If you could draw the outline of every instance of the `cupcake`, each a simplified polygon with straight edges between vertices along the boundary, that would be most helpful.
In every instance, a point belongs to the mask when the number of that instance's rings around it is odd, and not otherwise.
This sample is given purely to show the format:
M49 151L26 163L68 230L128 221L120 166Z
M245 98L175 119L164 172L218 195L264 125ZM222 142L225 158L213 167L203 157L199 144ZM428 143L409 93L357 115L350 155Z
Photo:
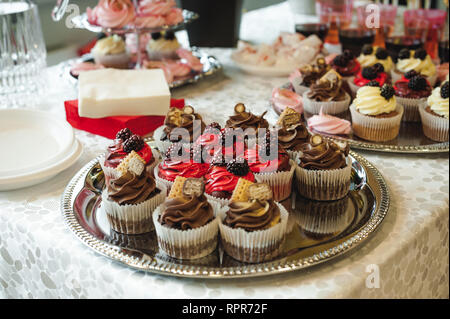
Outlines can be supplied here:
M346 136L352 133L351 123L348 121L328 114L324 114L321 109L319 115L315 115L309 118L307 121L308 128L312 131L317 133L321 133L333 135Z
M308 142L310 136L308 131L301 119L301 115L294 110L290 108L286 108L281 115L277 123L278 133L278 143L279 147L287 151L291 159L295 160L299 154L299 150L303 144Z
M298 225L306 236L315 240L323 240L327 238L332 238L338 236L350 226L353 220L354 216L352 209L348 209L350 200L350 196L346 196L340 200L330 201L320 201L308 200L301 197L297 198L296 206L299 207L294 213L293 215Z
M170 108L164 122L164 127L161 133L155 135L155 140L159 149L163 153L165 153L172 143L179 142L186 144L192 143L196 138L202 134L206 126L201 116L195 112L194 108L190 106L186 106L182 109L174 108Z
M150 60L178 59L177 50L181 47L173 32L171 31L163 31L165 32L152 33L149 41L147 45L147 55Z
M384 70L383 65L377 63L374 65L369 67L365 67L354 77L348 80L351 89L353 94L356 94L359 88L360 88L372 81L377 81L381 87L386 83L390 83L390 76Z
M159 248L165 253L173 258L182 259L198 259L206 256L210 254L216 249L218 240L218 220L215 215L219 212L218 205L209 202L204 195L204 181L200 179L177 177L173 186L165 202L156 209L153 214L153 221L155 226Z
M430 97L428 97L427 102L419 106L419 110L421 118L424 134L433 141L444 142L449 140L449 83L447 80L442 86L434 89Z
M129 68L129 64L131 60L126 50L125 42L119 35L113 35L99 40L97 42L91 51L92 54L96 63L108 68L127 69Z
M395 83L395 95L398 103L404 107L404 114L402 120L406 122L420 122L419 105L425 103L427 99L431 94L432 88L425 77L424 77L413 70L404 74L404 75L400 80Z
M139 234L146 233L153 230L152 213L164 200L166 196L166 187L157 185L152 175L146 171L143 159L136 153L130 153L115 170L117 171L113 178L109 179L103 192L102 197L102 205L112 229L117 232L128 234Z
M419 49L415 51L414 50L402 49L399 53L397 63L394 70L393 69L391 73L392 77L394 83L401 79L401 78L405 73L413 70L422 75L426 77L431 86L434 86L437 78L437 74L436 67L432 61L431 57L427 53L424 49Z
M224 140L222 130L220 124L216 122L213 122L205 127L204 133L200 136L197 139L193 144L192 148L193 158L196 162L202 162L210 164L213 158L216 153L223 153L223 144Z
M286 234L286 228L288 217L288 213L284 207L274 201L270 187L268 185L260 183L250 183L243 180L239 185L227 210L222 212L219 216L219 227L221 240L224 249L227 254L233 258L242 262L253 263L258 263L270 261L281 254Z
M297 94L302 95L308 88L329 71L331 67L326 63L324 58L318 58L314 63L310 64L306 64L297 69L290 75L289 79L294 89Z
M268 184L271 188L274 196L274 200L278 202L284 200L290 196L292 188L292 181L295 169L295 162L291 160L287 152L282 148L278 146L278 139L268 132L269 133L266 138L264 144L258 144L253 148L248 148L245 152L245 156L244 156L248 163L250 171L254 173L255 178L258 182Z
M228 203L239 180L241 178L254 182L256 178L250 169L247 161L241 158L237 158L224 165L221 161L213 161L205 177L206 182L205 187L205 193L210 196L210 198L224 204Z
M226 122L226 128L241 129L244 131L248 129L253 129L256 134L259 128L263 128L268 129L269 125L266 119L264 119L265 111L261 116L257 116L246 110L245 105L239 102L234 108L235 114L229 118Z
M380 88L378 82L372 81L357 91L356 98L350 108L352 119L352 126L354 134L363 139L370 141L381 142L393 140L398 136L402 117L404 112L403 106L397 103L395 96L395 89L387 83Z
M360 64L362 68L373 66L378 63L383 65L385 72L389 73L394 69L394 64L386 49L376 46L374 47L369 44L363 46L361 55L357 59Z
M154 173L157 181L166 186L167 189L170 190L177 176L188 178L203 178L208 171L209 167L209 164L193 161L190 150L191 149L183 147L180 143L175 143L168 149L164 155L164 160L159 165L155 166Z
M303 106L302 97L296 93L289 89L279 88L274 88L272 92L271 104L276 113L280 114L288 107L293 109L300 114L303 113Z
M115 170L121 163L130 153L135 152L143 159L146 170L149 174L153 174L153 170L158 162L157 158L157 152L152 150L149 145L145 143L141 137L132 133L130 129L124 128L117 133L113 144L108 147L104 157L100 162L107 181L110 177L114 177Z
M337 55L330 63L331 67L341 75L345 79L354 76L360 71L361 67L358 61L349 50L345 50L341 55Z
M342 86L343 84L342 78L335 70L331 70L315 83L316 84L311 85L310 89L303 94L304 111L310 114L318 114L322 108L323 112L329 114L338 114L347 111L351 100L351 98L345 91Z
M303 145L296 170L297 186L298 193L302 196L309 199L324 201L336 200L344 197L349 193L351 178L351 160L348 156L349 149L348 145L342 145L326 140L321 135L313 135L308 143Z

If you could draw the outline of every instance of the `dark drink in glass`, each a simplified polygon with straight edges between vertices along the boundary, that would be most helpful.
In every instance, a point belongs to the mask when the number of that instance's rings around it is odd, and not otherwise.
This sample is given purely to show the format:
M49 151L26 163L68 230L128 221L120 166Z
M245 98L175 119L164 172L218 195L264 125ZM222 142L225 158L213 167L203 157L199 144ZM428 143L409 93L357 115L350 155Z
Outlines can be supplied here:
M441 63L448 63L449 61L449 40L445 40L447 41L443 41L439 42L439 46L438 50L439 52L439 56Z
M339 30L339 39L342 46L342 50L350 50L354 56L359 56L361 52L362 48L366 43L372 45L375 39L375 31L372 29L366 29L350 28L348 29Z
M389 54L395 63L398 58L398 53L405 48L411 50L416 50L423 47L424 43L420 38L415 38L403 36L393 36L386 38L385 46Z
M328 33L328 29L329 29L328 25L323 23L306 23L304 24L297 24L295 25L295 29L297 33L300 33L306 37L307 37L314 34L319 37L323 42Z

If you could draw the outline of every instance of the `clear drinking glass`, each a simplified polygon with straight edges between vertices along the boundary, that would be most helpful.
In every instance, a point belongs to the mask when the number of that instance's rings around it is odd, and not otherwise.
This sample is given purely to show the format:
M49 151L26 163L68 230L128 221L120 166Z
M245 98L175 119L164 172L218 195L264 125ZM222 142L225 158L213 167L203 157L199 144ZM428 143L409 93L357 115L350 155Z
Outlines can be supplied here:
M0 105L13 106L18 103L22 95L37 94L40 88L38 77L41 72L46 65L46 50L39 18L37 6L33 3L27 0L20 0L16 1L8 0L0 0Z

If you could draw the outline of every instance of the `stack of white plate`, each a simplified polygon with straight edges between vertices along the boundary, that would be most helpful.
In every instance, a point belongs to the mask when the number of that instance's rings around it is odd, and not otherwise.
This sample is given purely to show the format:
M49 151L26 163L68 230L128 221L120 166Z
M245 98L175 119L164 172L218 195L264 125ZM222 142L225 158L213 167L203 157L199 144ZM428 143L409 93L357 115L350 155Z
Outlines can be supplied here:
M51 113L34 110L18 109L5 109L0 111L0 191L12 190L37 184L48 180L75 163L81 155L82 151L81 145L74 136L72 127L66 122L54 117Z

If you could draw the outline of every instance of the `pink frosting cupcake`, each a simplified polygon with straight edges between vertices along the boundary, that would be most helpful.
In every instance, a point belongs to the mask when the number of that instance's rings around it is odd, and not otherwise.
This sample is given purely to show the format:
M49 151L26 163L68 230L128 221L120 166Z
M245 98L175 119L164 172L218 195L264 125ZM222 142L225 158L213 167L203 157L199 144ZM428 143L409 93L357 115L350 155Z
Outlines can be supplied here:
M176 52L180 58L181 59L193 70L197 72L201 72L203 69L203 65L200 60L200 59L194 56L191 51L181 48L176 51Z
M351 127L351 123L348 121L328 114L324 114L321 108L319 115L315 115L311 117L307 120L308 128L317 132L335 135L346 135L351 134L352 130Z
M301 96L292 91L288 89L278 88L274 88L272 92L272 96L271 100L273 107L277 113L282 113L285 108L289 107L293 109L300 114L303 113L303 101Z
M131 22L132 22L135 17L135 9L133 5L131 0L100 0L97 6L93 9L87 7L87 11L88 21L92 24L99 25L106 28L122 28Z
M170 12L165 16L165 20L167 25L175 25L180 23L183 22L184 18L183 17L182 10L179 8L171 8Z
M134 23L137 27L142 28L154 28L162 26L166 24L165 18L161 15L141 15L137 16Z

